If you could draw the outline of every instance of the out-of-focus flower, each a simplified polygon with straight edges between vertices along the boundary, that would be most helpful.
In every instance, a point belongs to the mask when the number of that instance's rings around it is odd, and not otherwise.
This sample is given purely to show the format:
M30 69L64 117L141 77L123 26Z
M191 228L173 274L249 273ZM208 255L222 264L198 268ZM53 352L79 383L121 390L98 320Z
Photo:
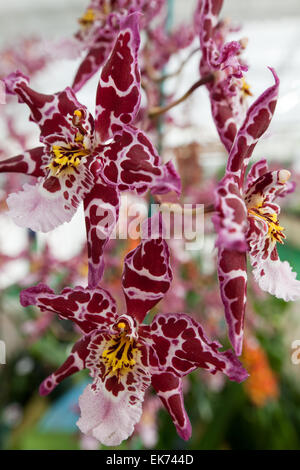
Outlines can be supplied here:
M191 45L196 33L195 29L190 25L182 24L178 25L174 30L168 31L167 23L168 19L168 15L166 14L162 21L153 28L147 28L147 41L143 50L144 62L142 68L142 75L151 79L159 78L153 74L162 73L164 68L167 64L172 55L177 53L181 50L187 48Z
M17 68L27 75L32 76L43 69L47 63L49 59L42 45L41 39L36 37L24 38L10 46L7 47L0 51L0 77L3 77L14 71Z
M10 427L16 427L21 422L23 415L23 411L21 406L19 403L13 402L4 408L2 415L2 418L5 424Z
M278 399L279 393L277 379L271 368L267 357L264 351L255 339L250 337L245 341L243 350L242 361L249 372L249 377L243 385L250 399L256 406L261 407L265 405L268 401Z

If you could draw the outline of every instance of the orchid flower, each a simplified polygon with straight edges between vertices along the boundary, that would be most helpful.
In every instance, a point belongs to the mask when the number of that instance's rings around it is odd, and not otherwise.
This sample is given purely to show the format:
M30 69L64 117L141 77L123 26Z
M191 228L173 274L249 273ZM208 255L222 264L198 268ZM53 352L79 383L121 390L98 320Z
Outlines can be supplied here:
M199 32L202 55L200 66L200 74L203 77L212 73L215 81L207 83L207 88L209 92L213 119L222 142L229 153L239 126L243 121L246 109L245 104L245 97L251 93L249 88L243 76L243 72L247 71L247 67L240 57L241 53L245 47L245 40L235 41L225 43L225 38L227 34L231 30L226 22L219 21L218 17L224 0L199 0L198 6L196 10L195 18L196 26Z
M84 200L88 243L90 286L96 286L103 272L102 256L104 247L117 221L119 208L119 190L134 190L140 194L151 188L152 192L163 193L172 190L180 193L180 180L171 162L163 166L156 151L147 137L143 132L132 125L140 104L140 76L137 59L139 45L138 14L131 14L123 22L113 50L102 71L97 90L95 120L85 106L79 103L73 90L69 88L53 95L46 95L35 92L28 85L28 79L20 72L9 75L5 80L7 91L18 95L19 101L27 104L31 111L30 119L40 126L40 139L43 145L27 151L23 154L0 162L0 172L18 172L39 178L35 185L25 184L21 192L10 195L7 200L10 215L18 225L28 227L35 231L47 232L61 224L71 220L81 200Z
M100 68L103 65L109 54L113 43L119 30L120 24L125 15L135 12L143 13L141 21L146 25L150 20L160 12L165 0L92 0L89 5L84 14L79 20L81 28L76 35L76 39L83 44L83 48L88 50L78 69L72 85L75 92L79 91L82 87Z
M182 23L177 26L172 31L168 31L167 23L168 15L167 15L153 28L147 28L147 42L143 51L143 52L146 57L144 58L145 78L151 79L151 77L147 76L147 68L154 72L158 71L162 74L163 69L168 63L172 54L177 54L180 50L188 48L192 43L196 34L195 28L191 28L189 24Z
M1 80L0 82L0 105L6 103L6 95L4 83Z
M244 122L237 134L230 153L225 175L218 185L216 200L216 213L213 219L218 236L216 244L219 249L219 261L218 272L223 303L231 342L238 356L242 353L243 328L246 299L247 278L246 253L248 251L253 269L254 277L261 289L287 301L300 299L300 282L296 280L296 275L286 261L280 262L276 247L277 243L283 243L285 236L278 220L280 208L275 202L277 198L282 197L292 191L293 187L288 181L291 173L287 170L269 171L266 160L261 160L253 165L245 179L245 174L249 160L259 139L268 128L274 112L277 100L279 81L275 71L271 69L276 83L264 92L251 106L248 111Z
M99 287L93 290L78 287L65 289L58 296L44 283L25 290L21 294L22 306L35 305L43 311L57 313L62 319L69 319L76 323L83 332L83 336L74 346L71 353L63 365L43 382L40 388L41 395L47 395L64 379L77 371L87 368L93 378L93 383L88 385L79 399L81 415L77 424L81 431L96 438L105 445L116 446L133 433L135 424L140 420L145 390L152 385L170 414L179 435L184 439L189 439L191 432L191 426L184 406L182 388L182 378L200 366L213 374L221 370L230 380L243 381L248 375L232 351L219 352L219 342L212 342L206 337L200 324L184 313L157 314L150 325L142 324L144 317L163 297L169 288L172 278L172 274L169 263L169 249L160 232L156 232L155 238L146 238L144 230L144 237L136 249L128 253L125 259L122 280L122 286L127 308L126 313L118 313L115 302L109 292Z

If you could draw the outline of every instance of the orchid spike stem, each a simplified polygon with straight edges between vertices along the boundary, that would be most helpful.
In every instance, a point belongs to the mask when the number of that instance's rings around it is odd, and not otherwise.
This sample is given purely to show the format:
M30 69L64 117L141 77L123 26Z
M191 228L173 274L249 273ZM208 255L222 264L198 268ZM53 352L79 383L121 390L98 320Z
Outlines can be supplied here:
M193 84L183 96L171 103L163 107L155 107L149 110L149 117L153 119L165 113L174 107L186 100L195 90L201 86L206 84L214 80L214 74L210 74L202 78Z

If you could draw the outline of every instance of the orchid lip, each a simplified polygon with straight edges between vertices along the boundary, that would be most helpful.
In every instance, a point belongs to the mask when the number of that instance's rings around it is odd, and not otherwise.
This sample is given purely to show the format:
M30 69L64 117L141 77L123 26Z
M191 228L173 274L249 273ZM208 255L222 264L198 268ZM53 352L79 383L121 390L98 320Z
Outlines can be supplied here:
M48 166L53 173L54 176L58 176L65 171L69 171L79 166L81 162L81 159L90 154L89 150L83 147L74 146L70 145L66 147L57 145L52 145L52 151L53 157L51 162Z
M136 358L138 351L138 345L136 340L127 335L123 325L126 325L122 322L119 322L120 333L112 336L110 340L108 341L106 349L103 350L102 355L105 364L106 370L105 376L117 374L118 380L120 380L121 375L128 373L130 369L134 367L136 363Z

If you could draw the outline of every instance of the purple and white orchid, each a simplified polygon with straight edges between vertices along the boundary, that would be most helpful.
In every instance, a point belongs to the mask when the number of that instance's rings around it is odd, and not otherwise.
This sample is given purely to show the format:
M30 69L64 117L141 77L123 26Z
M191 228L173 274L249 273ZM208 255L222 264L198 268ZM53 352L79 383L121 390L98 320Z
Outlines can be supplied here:
M217 342L212 342L206 337L200 324L185 313L157 314L150 325L142 324L144 317L163 297L169 288L172 278L172 274L169 262L169 251L160 231L155 238L144 238L135 250L131 251L125 258L122 286L127 308L126 313L118 313L115 301L107 291L99 287L93 290L80 287L67 288L57 295L44 283L21 292L21 302L23 306L36 305L43 311L57 313L60 317L75 322L83 332L83 337L75 344L70 355L62 366L41 384L40 393L45 395L51 392L63 379L86 367L93 378L93 383L88 385L79 399L81 414L78 425L82 432L96 438L105 445L117 445L130 436L141 416L145 390L152 384L158 395L169 412L179 435L184 439L189 439L191 432L191 425L184 407L182 388L182 378L200 366L213 374L220 370L231 379L240 382L246 378L247 374L232 351L219 352L221 345Z
M123 20L125 16L134 12L139 12L142 25L147 25L151 21L153 17L157 16L165 3L165 0L92 0L83 15L79 20L81 28L76 34L75 38L81 45L81 47L86 53L76 73L72 87L77 93L85 84L104 64L110 52L112 46L118 33Z
M226 37L229 32L235 30L225 21L219 21L219 14L223 4L223 0L199 0L195 15L195 21L200 40L200 46L202 53L200 64L200 75L203 77L213 73L214 80L206 85L209 92L212 114L219 136L227 151L230 152L231 146L237 132L238 128L242 123L246 113L245 99L246 95L251 94L243 75L248 69L241 56L246 44L245 40L225 42Z
M269 172L266 160L261 160L254 164L245 178L246 171L250 158L259 139L267 129L271 121L275 108L277 100L279 81L275 71L271 69L276 83L269 88L250 106L243 124L237 133L230 152L225 175L218 185L216 200L216 213L213 218L217 234L217 245L219 249L218 271L222 298L229 330L229 336L236 353L240 356L242 349L244 316L246 303L247 275L246 255L248 251L253 269L253 274L261 289L287 301L300 299L300 284L287 261L280 262L276 247L277 243L282 243L285 236L278 220L280 208L275 202L278 197L282 197L293 190L293 185L289 183L290 172L286 170Z
M102 70L96 96L95 120L84 105L78 102L73 89L69 88L53 95L46 95L35 92L28 85L28 79L20 72L14 73L5 78L7 92L16 94L21 102L25 102L31 110L30 119L39 125L40 131L40 139L43 145L27 151L23 154L0 161L0 172L14 172L23 173L37 178L37 183L33 185L25 184L22 191L10 195L7 200L10 215L18 225L28 227L35 231L47 232L61 224L71 220L80 202L84 199L90 265L89 282L91 286L97 285L103 270L102 256L104 247L118 219L119 203L119 191L132 190L142 194L149 189L157 193L163 193L173 190L180 193L180 180L172 163L162 164L158 154L145 133L132 125L140 105L140 75L138 65L138 51L140 40L138 25L138 14L131 14L124 19L113 50Z

